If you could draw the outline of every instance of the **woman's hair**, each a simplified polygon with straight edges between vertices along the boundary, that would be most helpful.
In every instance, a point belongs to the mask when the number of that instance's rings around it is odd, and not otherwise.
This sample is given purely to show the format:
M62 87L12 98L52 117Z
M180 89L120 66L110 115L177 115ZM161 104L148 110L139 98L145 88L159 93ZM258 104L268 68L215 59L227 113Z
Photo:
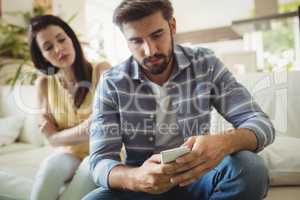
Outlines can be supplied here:
M125 23L141 19L154 13L160 11L162 14L165 20L170 20L173 16L173 8L171 2L168 0L123 0L120 4L115 10L113 16L113 21L118 27L122 29L122 25Z
M75 92L75 96L74 103L77 108L79 108L88 92L89 92L89 88L91 84L92 74L92 66L85 58L79 41L71 27L61 19L59 17L51 15L44 15L40 16L33 17L30 21L29 32L29 45L31 57L33 63L36 69L47 75L53 75L57 73L59 69L58 67L54 66L48 61L44 58L40 49L37 43L36 38L37 34L42 30L46 28L50 25L60 26L68 36L71 40L73 44L75 52L75 60L71 67L71 68L74 73L76 80L79 86Z

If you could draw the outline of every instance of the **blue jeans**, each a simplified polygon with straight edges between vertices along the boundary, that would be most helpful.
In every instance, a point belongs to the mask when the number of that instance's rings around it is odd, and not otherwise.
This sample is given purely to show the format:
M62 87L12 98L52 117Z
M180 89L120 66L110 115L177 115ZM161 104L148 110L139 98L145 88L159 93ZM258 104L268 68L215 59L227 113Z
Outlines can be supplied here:
M153 195L139 192L123 191L110 189L98 188L87 195L82 199L87 200L132 200L130 199L139 200L176 200L174 199L187 200L261 200L266 196L268 189L268 172L262 159L257 155L248 151L241 151L241 152L225 157L223 161L215 168L203 176L196 182L186 187L176 187L165 193L158 195Z

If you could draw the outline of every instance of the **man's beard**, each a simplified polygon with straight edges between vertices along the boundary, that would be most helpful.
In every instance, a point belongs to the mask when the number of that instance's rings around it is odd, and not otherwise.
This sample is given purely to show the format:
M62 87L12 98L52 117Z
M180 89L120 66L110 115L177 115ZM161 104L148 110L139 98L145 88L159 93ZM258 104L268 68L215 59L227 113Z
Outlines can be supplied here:
M169 56L163 55L165 54L154 54L153 56L149 57L143 59L143 64L151 74L156 75L162 74L167 68L169 64L171 61L172 55L172 51L171 53L170 51ZM161 63L157 64L153 64L152 65L151 60L154 60L152 59L162 61Z

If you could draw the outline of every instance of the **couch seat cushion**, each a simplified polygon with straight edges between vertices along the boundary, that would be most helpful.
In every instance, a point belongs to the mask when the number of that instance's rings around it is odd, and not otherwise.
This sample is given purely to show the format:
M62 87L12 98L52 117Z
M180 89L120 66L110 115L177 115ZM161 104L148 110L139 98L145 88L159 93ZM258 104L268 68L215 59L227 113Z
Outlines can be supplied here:
M53 151L50 146L45 146L45 147L29 149L27 150L21 149L23 150L17 151L11 150L11 152L7 154L1 154L0 157L0 171L8 174L12 174L16 176L32 179L33 179L43 159L44 159Z

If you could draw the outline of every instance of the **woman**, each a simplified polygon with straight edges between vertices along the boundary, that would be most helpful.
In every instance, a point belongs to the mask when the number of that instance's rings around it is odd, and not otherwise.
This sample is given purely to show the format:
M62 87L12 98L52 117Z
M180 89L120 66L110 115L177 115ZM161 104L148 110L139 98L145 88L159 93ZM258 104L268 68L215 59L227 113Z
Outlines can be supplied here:
M81 164L83 158L88 155L88 141L89 137L88 130L90 122L91 107L94 91L101 73L105 69L109 66L106 62L94 67L85 59L79 42L74 32L66 23L56 16L50 15L45 15L32 18L30 24L29 40L31 56L35 67L46 75L39 78L36 82L38 93L38 100L42 113L39 125L41 131L46 137L50 145L54 147L54 153L45 160L41 166L36 178L31 195L31 200L38 200L45 199L50 200L59 199L79 199L95 187L89 173L89 167L86 159L85 164ZM65 183L70 182L74 175L74 180L71 182L73 190L67 189L63 191L63 187ZM86 174L85 176L76 178L75 174L77 170L83 170L79 174Z

